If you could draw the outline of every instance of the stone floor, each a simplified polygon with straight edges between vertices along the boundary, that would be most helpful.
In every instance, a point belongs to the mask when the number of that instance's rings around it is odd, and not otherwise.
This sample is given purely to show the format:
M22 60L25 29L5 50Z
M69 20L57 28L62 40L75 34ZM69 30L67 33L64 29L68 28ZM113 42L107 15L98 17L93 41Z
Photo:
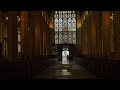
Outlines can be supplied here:
M96 79L96 76L89 72L84 68L76 63L75 60L71 61L63 59L62 61L56 61L55 65L52 66L47 69L47 70L36 77L33 79Z

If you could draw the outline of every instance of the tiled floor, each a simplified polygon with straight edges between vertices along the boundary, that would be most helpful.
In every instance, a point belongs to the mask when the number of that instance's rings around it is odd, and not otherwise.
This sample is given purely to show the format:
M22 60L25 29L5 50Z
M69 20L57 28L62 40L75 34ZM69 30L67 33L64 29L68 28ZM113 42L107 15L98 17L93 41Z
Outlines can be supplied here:
M48 68L47 70L36 77L34 78L37 79L96 79L96 76L89 72L85 69L77 64L74 60L72 61L67 60L63 59L62 61L57 61L56 64Z

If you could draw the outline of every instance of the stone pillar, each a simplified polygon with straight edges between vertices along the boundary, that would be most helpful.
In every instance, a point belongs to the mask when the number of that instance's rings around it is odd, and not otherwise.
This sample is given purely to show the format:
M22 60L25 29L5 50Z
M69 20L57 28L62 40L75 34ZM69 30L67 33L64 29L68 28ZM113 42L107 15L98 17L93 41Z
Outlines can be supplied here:
M47 39L47 23L45 18L45 24L44 37L44 47L45 45L44 49L44 53L47 57L47 42L48 44Z
M76 20L77 27L75 28L77 28L76 33L76 42L74 52L76 52L75 56L79 56L80 55L80 51L81 47L80 49L81 36L80 30L81 28L81 21L79 20L81 20L80 16L80 12L77 11L76 14L76 18L77 22Z
M25 60L27 60L29 54L28 50L29 52L29 43L28 43L29 41L28 36L29 36L28 32L29 34L28 23L28 12L26 11L21 11L20 13L21 23L20 27L21 31L20 29L21 33L21 44L22 50L22 54Z
M119 27L119 11L114 11L113 14L113 24L114 38L114 58L115 60L119 59L119 33L118 33L120 28Z
M50 38L49 40L50 35L49 32L50 34L48 27L48 21L46 24L46 55L49 55L50 49Z
M2 39L3 41L2 34L3 36L2 24L2 12L0 10L0 59L2 57L3 53L3 46Z
M39 56L40 54L40 29L41 31L40 26L40 12L38 11L39 12L35 12L35 17L34 15L35 19L35 50L36 56Z
M110 33L111 45L111 50L110 48L111 52L110 58L113 59L114 59L114 35L113 22L113 11L110 11L110 29L111 35Z
M96 32L95 19L95 11L90 11L90 15L91 25L91 29L90 27L91 31L91 51L90 49L91 52L91 56L94 57L95 57L96 51Z
M86 20L86 43L87 53L87 57L90 58L90 20L88 19L90 19L89 15L89 11L87 11Z
M44 45L43 50L43 54L46 55L46 32L43 32L43 47Z
M81 52L83 56L84 52L83 54L84 50L84 21L82 22L81 33Z
M43 15L41 10L40 15L40 55L43 55Z
M3 35L2 30L2 12L0 10L0 43L2 43L2 33Z
M88 30L87 26L88 22L88 16L85 16L84 27L84 50L85 52L84 53L87 57L88 53L88 34L87 36Z
M8 11L8 34L7 32L8 36L8 61L11 62L16 62L18 58L18 27L17 23L18 25L17 16L17 12L15 11Z
M82 53L83 55L87 55L88 53L88 47L87 42L88 44L87 40L88 42L87 30L88 32L87 27L87 20L88 18L85 14L84 12L83 21L81 34L82 38L82 43L81 41L82 45Z
M82 54L84 54L84 22L82 23L81 34L81 44Z
M119 18L118 21L118 29L119 27L118 34L118 47L119 45L118 50L119 50L118 55L118 60L120 60L120 11L118 11Z
M46 29L45 22L45 18L43 16L43 55L45 55L46 49L45 51L46 47Z
M90 11L88 11L88 22L87 26L88 32L87 30L88 40L88 56L90 59L91 55L91 50L90 52L91 48L91 25L90 27L91 23Z
M100 58L102 53L102 12L101 11L97 11L95 12L95 16L96 20L95 18L96 28L96 52L97 58Z
M42 10L40 13L40 55L43 55L43 21Z
M102 31L103 45L103 53L102 51L103 55L103 58L109 58L110 56L110 46L111 48L110 44L111 45L110 41L111 43L110 38L110 11L103 11L102 14Z
M29 41L28 39L29 43L29 54L30 60L33 60L35 55L35 29L34 16L33 15L34 11L29 11L28 14L29 20L28 21L28 25L29 31L28 29Z
M52 54L52 48L54 45L54 12L52 12L49 22L49 32L50 44L49 46L51 51L50 54L51 56Z

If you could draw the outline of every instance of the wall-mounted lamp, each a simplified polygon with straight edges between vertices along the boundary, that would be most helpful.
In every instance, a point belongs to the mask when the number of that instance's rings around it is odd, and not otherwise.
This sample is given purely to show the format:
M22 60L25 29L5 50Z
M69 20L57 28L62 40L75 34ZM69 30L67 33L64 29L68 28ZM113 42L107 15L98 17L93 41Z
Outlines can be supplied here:
M85 21L85 17L84 15L84 19Z
M19 17L20 16L17 16L17 20Z
M6 17L6 20L8 20L8 17Z
M113 17L113 12L112 15Z
M46 22L46 17L44 15L45 20Z
M86 11L86 17L88 15L88 11Z
M113 16L110 16L110 19L113 20Z
M44 14L42 10L42 12L42 17Z

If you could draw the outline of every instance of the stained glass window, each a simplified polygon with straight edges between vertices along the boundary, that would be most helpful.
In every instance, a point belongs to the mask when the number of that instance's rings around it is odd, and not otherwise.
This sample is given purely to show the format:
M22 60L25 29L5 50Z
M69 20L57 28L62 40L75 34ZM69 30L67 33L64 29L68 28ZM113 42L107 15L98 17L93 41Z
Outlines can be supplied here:
M68 14L68 31L71 31L71 16L70 15L72 14Z
M58 31L58 18L56 18L55 21L55 31Z
M67 40L68 42L67 37L67 32L64 32L63 35L63 43L66 44L67 44Z
M72 33L70 31L68 34L68 40L69 44L72 44Z
M55 37L55 44L76 44L76 15L75 11L55 11L54 18L54 23Z
M55 32L55 44L58 44L58 32Z
M59 32L59 43L63 44L62 43L62 32Z
M76 44L76 32L73 32L73 38L72 36L73 40L73 44Z
M59 17L59 31L62 31L62 14L60 14Z
M63 13L63 31L67 31L67 13L65 13L67 12Z

